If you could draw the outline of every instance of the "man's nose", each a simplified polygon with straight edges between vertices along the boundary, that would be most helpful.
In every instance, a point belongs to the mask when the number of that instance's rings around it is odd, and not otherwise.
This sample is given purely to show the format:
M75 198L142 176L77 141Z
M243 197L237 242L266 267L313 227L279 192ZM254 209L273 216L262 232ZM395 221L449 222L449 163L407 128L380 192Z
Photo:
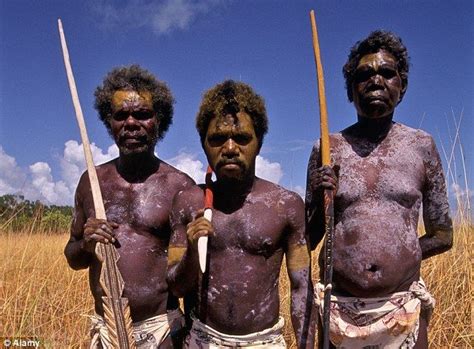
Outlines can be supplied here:
M233 139L231 138L224 143L222 154L227 157L233 157L237 155L238 155L238 149L237 145Z
M383 86L383 77L379 74L374 74L371 79L373 84L379 86Z
M130 128L140 127L139 126L137 120L130 114L125 120L125 127Z

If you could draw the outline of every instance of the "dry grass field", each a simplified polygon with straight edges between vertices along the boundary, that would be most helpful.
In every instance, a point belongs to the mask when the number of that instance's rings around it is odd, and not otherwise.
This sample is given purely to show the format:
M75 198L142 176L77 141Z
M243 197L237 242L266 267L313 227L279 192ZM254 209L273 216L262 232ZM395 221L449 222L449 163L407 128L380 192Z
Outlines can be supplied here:
M36 337L41 339L44 348L78 348L87 346L89 321L87 315L92 313L92 299L89 292L86 271L74 271L69 268L63 255L63 249L68 238L68 234L36 231L34 225L27 231L13 233L4 228L0 233L0 244L2 251L0 262L1 279L0 284L0 337ZM433 258L424 262L422 274L430 289L437 299L437 306L430 327L430 348L468 348L472 346L473 339L472 328L472 307L473 303L472 288L472 226L467 223L456 226L454 247L450 252ZM294 340L290 335L288 281L282 269L281 295L282 301L282 310L287 322L286 335L290 347L294 347ZM318 271L315 265L314 275ZM3 347L3 339L0 346Z

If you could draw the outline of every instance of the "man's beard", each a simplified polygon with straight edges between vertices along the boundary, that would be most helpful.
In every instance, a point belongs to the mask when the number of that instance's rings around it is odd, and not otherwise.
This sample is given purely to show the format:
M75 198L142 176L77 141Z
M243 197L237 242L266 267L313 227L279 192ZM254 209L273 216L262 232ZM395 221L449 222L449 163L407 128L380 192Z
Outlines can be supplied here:
M121 154L126 155L140 154L147 153L154 150L157 142L157 136L150 137L145 134L133 135L128 134L128 135L119 136L119 138L116 142L117 145ZM136 139L139 142L135 144L127 144L127 142L131 137Z
M241 161L237 159L225 160L219 161L216 165L216 171L219 175L218 179L222 184L227 185L238 185L243 183L249 180L250 173L250 169ZM234 164L239 166L240 170L238 174L232 175L225 173L220 173L220 168L228 164Z

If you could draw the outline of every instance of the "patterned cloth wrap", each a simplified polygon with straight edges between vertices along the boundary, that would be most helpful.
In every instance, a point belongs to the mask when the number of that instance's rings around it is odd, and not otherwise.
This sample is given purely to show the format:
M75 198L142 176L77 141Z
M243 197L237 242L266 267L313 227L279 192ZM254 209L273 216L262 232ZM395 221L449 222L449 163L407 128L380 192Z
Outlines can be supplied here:
M378 349L413 348L418 337L420 311L428 323L436 301L427 290L424 281L414 281L407 292L397 292L385 297L371 298L366 298L331 296L330 319L330 339L335 348L350 349L363 348ZM318 283L315 289L315 302L322 320L324 302L324 284Z
M133 323L133 337L135 338L136 348L139 349L153 349L158 348L161 343L169 336L179 332L183 330L185 324L184 317L180 309L176 309L164 314L158 315L142 321ZM102 348L106 349L113 348L109 336L104 319L101 316L97 315L90 316L92 325L91 326L91 340L90 349L98 349Z
M282 332L284 325L284 319L280 316L278 321L273 327L257 332L245 335L230 335L219 332L203 323L197 319L193 317L193 324L191 330L186 339L184 347L192 349L206 349L229 348L249 348L260 349L269 348L282 349L287 347L283 337Z

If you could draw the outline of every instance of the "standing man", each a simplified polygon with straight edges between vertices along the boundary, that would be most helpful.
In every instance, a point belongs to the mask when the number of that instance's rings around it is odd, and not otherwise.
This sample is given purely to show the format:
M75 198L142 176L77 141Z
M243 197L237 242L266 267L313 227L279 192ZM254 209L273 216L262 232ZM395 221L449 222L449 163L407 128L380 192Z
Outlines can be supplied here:
M178 299L168 292L166 280L167 253L171 230L169 216L173 195L195 183L189 177L156 157L154 153L155 145L164 135L172 121L173 105L174 100L168 87L147 71L136 65L113 69L95 91L95 105L100 117L119 149L119 157L97 167L98 178L100 183L108 221L96 219L88 176L83 174L76 189L75 206L70 239L65 249L65 254L69 264L75 270L89 268L90 287L94 298L96 315L92 317L93 326L91 348L109 348L110 342L103 318L104 312L101 298L104 294L99 282L101 264L94 253L97 242L114 244L120 256L118 266L125 284L123 296L128 298L137 348L165 348L180 347L180 339L183 317L179 309Z
M309 245L305 236L304 205L300 197L296 194L255 176L255 162L268 127L266 112L263 99L244 83L229 80L215 86L205 93L196 122L201 141L209 163L216 175L217 180L211 186L214 197L214 202L212 223L203 217L204 193L203 186L196 186L178 193L173 202L171 217L173 233L170 244L168 279L170 289L178 296L183 296L190 292L196 297L196 307L191 315L194 321L184 344L189 348L249 347L254 348L286 348L282 333L284 321L279 315L279 305L280 301L278 289L280 268L285 254L291 289L291 315L298 348L314 348L314 323L311 318L313 305ZM203 276L199 270L197 245L198 237L209 235L207 270Z
M427 348L427 326L434 302L420 277L421 260L451 249L453 234L441 161L432 137L426 132L408 127L392 120L396 106L400 103L407 89L409 61L406 48L398 37L391 32L375 31L354 46L343 69L349 101L354 102L358 117L356 124L330 137L333 168L321 167L319 143L314 146L309 162L306 201L308 227L313 249L324 236L324 214L322 208L322 193L325 188L335 190L335 226L333 252L334 267L331 311L330 336L334 346L339 348ZM422 207L425 233L420 239L417 232L420 206ZM322 308L322 291L320 283L316 290L317 302Z

